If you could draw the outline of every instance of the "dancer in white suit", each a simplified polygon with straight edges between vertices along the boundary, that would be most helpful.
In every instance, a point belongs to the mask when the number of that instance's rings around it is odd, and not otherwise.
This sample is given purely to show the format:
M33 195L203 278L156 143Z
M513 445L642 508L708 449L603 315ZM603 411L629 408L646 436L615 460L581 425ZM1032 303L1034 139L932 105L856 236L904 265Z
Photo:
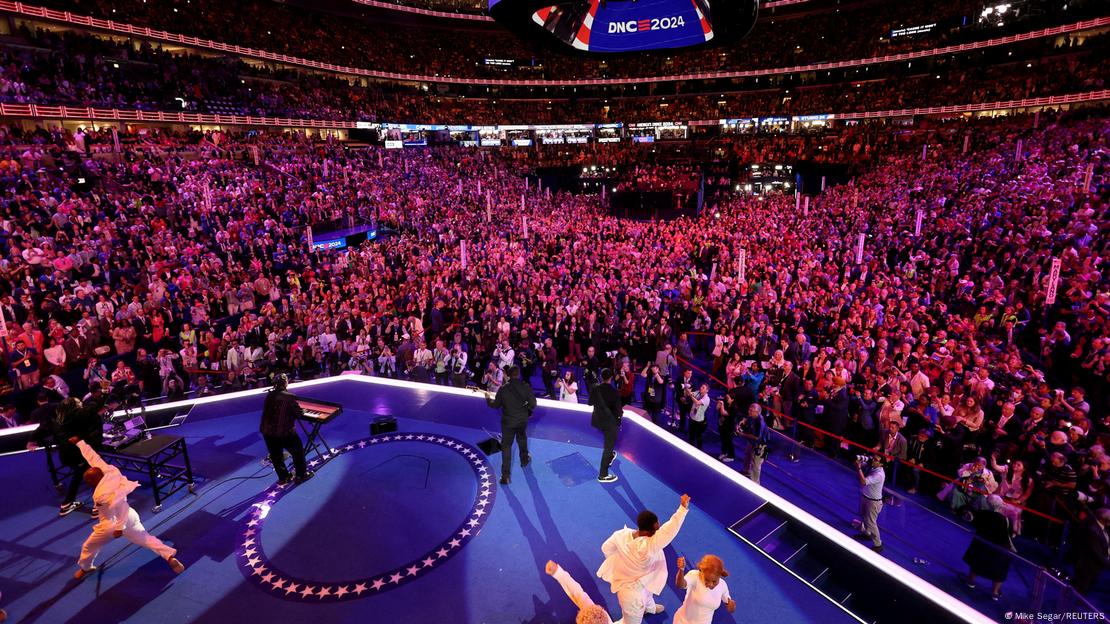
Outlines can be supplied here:
M729 613L734 613L737 604L730 596L727 585L722 578L729 576L722 560L714 555L705 555L698 564L697 569L686 572L685 557L679 557L677 561L678 570L675 581L678 589L686 591L683 604L675 614L673 624L711 624L714 612L724 603Z
M546 573L552 576L560 585L569 598L575 603L579 610L575 620L575 624L614 624L604 608L594 603L578 582L573 579L566 571L553 561L548 561L545 569Z
M74 437L70 441L75 443L90 467L84 474L85 481L94 488L93 499L99 517L99 521L83 545L78 563L79 569L73 577L79 580L95 570L94 561L100 550L114 538L125 537L133 543L151 550L167 561L171 569L179 575L184 569L184 565L174 557L177 551L146 531L141 522L138 513L129 506L126 496L140 485L125 478L117 467L108 464L86 443Z
M663 612L663 606L655 603L653 596L660 594L666 584L668 575L663 551L675 538L687 515L690 497L684 494L681 498L679 507L667 522L660 525L657 516L649 511L642 511L637 518L637 529L623 528L612 534L601 547L606 558L597 573L600 578L610 583L611 591L617 595L623 614L622 624L641 624L644 614L657 614Z

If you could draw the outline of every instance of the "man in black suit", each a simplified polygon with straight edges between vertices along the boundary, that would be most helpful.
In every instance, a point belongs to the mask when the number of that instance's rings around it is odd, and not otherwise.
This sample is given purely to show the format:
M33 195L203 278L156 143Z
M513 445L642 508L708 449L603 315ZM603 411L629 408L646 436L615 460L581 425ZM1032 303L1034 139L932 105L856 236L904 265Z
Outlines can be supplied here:
M529 384L522 381L519 367L514 365L507 368L509 380L499 388L495 396L491 397L488 390L486 394L487 403L492 407L502 409L501 427L502 475L500 483L507 486L510 482L513 440L519 442L521 468L527 467L530 461L527 445L526 428L528 421L537 404L534 392Z
M307 470L304 446L296 430L296 421L304 416L303 412L294 395L287 391L288 379L285 374L279 374L274 380L272 389L268 392L264 401L260 427L272 464L278 476L278 483L283 484L289 483L292 478L285 463L284 452L288 451L292 457L297 482L304 482L315 474Z
M1110 527L1110 508L1104 507L1095 511L1084 525L1073 547L1073 553L1075 564L1075 573L1073 584L1080 594L1087 595L1103 570L1110 566L1110 537L1107 532Z
M615 446L620 425L622 412L620 398L618 393L612 384L613 374L610 369L606 368L600 372L601 383L591 387L589 391L588 404L594 407L591 420L592 426L600 430L604 436L604 446L599 473L598 481L604 483L611 483L617 481L617 476L609 474L608 470L615 457Z

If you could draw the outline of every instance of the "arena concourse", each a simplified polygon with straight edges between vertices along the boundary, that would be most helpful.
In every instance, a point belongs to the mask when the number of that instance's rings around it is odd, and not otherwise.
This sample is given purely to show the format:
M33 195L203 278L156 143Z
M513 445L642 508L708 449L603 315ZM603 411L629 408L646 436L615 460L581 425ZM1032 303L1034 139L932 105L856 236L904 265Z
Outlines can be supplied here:
M39 623L290 621L503 624L1109 621L1110 597L1110 85L1110 6L1093 0L902 0L769 0L749 33L712 39L715 0L590 0L538 9L532 24L506 24L485 0L0 0L0 361L0 621ZM706 44L603 54L576 50L535 26L597 42L606 11L672 10L700 14ZM613 42L650 41L643 30Z

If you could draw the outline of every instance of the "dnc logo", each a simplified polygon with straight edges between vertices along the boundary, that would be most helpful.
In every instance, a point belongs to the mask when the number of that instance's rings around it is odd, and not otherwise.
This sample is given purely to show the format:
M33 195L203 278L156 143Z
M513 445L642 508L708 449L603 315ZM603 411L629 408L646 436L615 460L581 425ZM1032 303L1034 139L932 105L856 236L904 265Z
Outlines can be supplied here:
M656 18L637 20L631 20L620 22L610 22L608 26L608 34L620 34L679 28L684 26L684 18L681 16Z

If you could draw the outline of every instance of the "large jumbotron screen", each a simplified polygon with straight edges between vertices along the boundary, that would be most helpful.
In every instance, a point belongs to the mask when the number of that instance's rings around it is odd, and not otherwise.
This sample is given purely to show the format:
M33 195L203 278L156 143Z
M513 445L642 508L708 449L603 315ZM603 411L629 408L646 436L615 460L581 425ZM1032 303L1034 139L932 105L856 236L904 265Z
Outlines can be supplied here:
M707 44L722 37L733 38L747 33L756 18L756 0L734 0L715 6L713 0L582 0L553 4L547 0L489 0L490 14L519 33L546 31L562 42L580 51L602 53L618 53L680 48Z

